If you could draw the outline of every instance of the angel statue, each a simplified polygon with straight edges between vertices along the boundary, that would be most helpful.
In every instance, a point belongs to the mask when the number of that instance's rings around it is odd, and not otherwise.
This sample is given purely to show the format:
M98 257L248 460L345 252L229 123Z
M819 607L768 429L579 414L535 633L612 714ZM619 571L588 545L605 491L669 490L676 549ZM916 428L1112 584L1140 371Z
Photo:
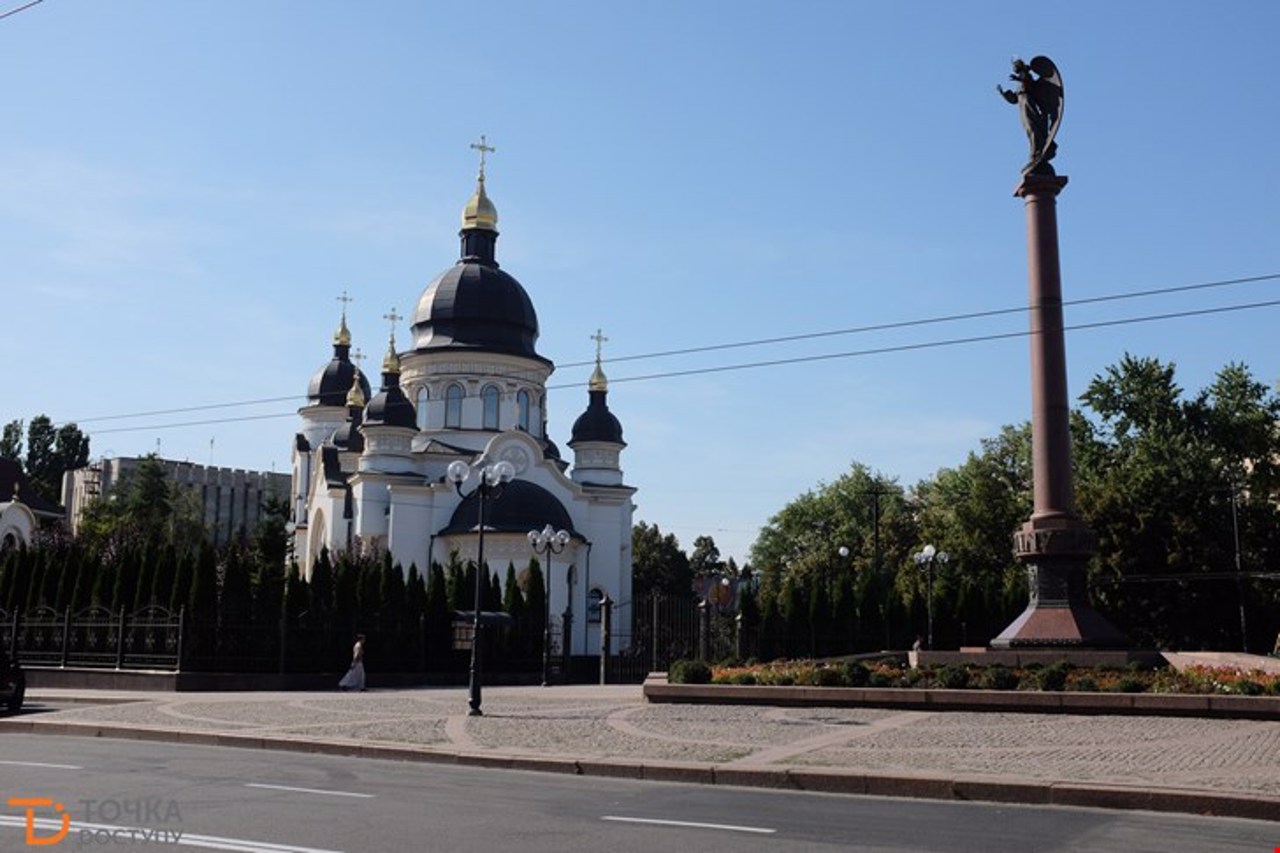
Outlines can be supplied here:
M1057 147L1054 140L1060 124L1063 110L1063 87L1060 73L1052 60L1044 56L1035 56L1029 64L1015 57L1012 62L1013 70L1009 78L1019 84L1017 90L1007 90L997 84L998 93L1007 101L1018 106L1022 124L1030 145L1030 159L1022 170L1023 174L1056 174L1049 162L1055 155Z

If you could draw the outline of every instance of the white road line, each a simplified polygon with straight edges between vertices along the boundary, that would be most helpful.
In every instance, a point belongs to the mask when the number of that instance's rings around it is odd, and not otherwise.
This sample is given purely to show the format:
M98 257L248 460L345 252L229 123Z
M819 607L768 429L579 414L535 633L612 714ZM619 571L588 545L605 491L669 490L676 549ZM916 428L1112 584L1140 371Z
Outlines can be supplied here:
M136 839L144 831L150 834L147 838L153 843L176 847L181 846L228 851L235 853L344 853L337 850L306 847L243 839L187 833L178 826L158 828L161 835L156 836L157 829L82 822L73 820L68 838L80 839L80 833L120 833L119 840ZM37 817L33 823L43 837L51 837L62 829L61 821ZM0 827L9 827L26 831L26 816L0 815Z
M0 760L0 765L15 766L19 766L54 769L79 770L85 769L80 766L62 764L16 761Z
M604 821L666 826L720 830L759 834L774 834L778 830L769 828L699 822L693 822L662 819L656 819L616 816L601 816Z
M244 787L274 790L334 796L339 796L357 798L374 798L375 795L363 793L336 791L258 783L246 783Z

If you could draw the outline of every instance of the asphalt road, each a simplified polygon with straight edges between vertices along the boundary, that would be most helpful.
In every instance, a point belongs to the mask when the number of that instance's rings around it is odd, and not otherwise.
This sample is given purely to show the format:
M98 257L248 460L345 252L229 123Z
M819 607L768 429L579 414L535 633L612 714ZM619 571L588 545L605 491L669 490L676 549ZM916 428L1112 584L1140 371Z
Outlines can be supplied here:
M924 851L1159 851L1245 851L1266 853L1280 846L1280 823L1148 813L836 796L643 782L224 748L0 734L0 851L51 850L139 851L209 849L278 853L516 850L529 853L672 850L720 851L833 850ZM55 799L71 817L71 829L61 843L38 848L25 845L24 807L7 804L11 797ZM51 836L60 829L59 813L46 805L35 810L37 836Z

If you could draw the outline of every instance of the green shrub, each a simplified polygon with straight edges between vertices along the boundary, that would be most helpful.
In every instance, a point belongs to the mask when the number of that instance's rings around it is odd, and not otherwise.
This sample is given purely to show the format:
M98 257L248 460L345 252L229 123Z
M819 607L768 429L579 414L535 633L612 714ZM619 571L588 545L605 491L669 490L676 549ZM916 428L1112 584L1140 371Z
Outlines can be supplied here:
M816 671L815 680L818 687L838 687L846 685L841 669L834 667L824 667Z
M1146 683L1144 679L1131 675L1126 675L1117 681L1115 687L1115 692L1126 693L1141 693L1146 691Z
M679 684L709 684L712 679L712 672L710 668L705 662L694 660L679 660L672 663L668 674L669 682Z
M1096 680L1092 677L1086 675L1076 679L1073 685L1073 690L1084 692L1099 692L1099 686Z
M1280 678L1272 680L1268 688L1270 695L1280 696Z
M983 688L991 690L1016 690L1021 682L1017 673L1005 666L997 664L989 667L982 675L981 684Z
M753 672L745 671L736 673L732 676L732 684L745 685L749 686L757 684L757 678Z
M886 688L894 686L895 678L889 674L879 670L869 672L867 686L874 688Z
M773 679L773 684L779 686L791 686L795 684L795 679L793 675L789 673L778 673Z
M945 665L937 672L936 683L941 687L947 689L964 689L969 687L970 676L968 671L963 665Z
M1057 661L1036 672L1036 685L1042 691L1062 691L1065 687L1070 669L1070 665L1064 661Z
M1237 691L1242 695L1249 696L1259 696L1264 692L1264 688L1262 684L1256 681L1249 679L1243 679L1238 682L1236 686Z
M871 676L871 672L866 665L859 661L846 661L844 665L844 679L847 684L854 687L862 687L867 685Z

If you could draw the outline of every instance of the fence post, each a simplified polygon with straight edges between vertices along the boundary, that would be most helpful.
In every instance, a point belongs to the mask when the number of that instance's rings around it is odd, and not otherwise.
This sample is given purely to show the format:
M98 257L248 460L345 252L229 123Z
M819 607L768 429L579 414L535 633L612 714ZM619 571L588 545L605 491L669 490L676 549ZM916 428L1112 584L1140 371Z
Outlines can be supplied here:
M660 593L655 590L652 594L651 649L651 666L650 671L655 672L659 670L659 639L660 633L659 629L660 613Z
M175 671L180 673L182 671L184 647L185 627L185 605L180 607L178 615L178 631L176 655L176 664Z
M125 608L121 606L118 625L116 665L116 670L121 670L123 666L126 621L125 616Z
M563 630L562 635L562 683L572 683L571 667L572 659L571 643L572 637L571 629L573 618L572 611L567 608L562 615Z
M613 601L606 592L601 602L601 639L600 662L600 678L599 682L602 686L607 683L607 671L611 645L611 629Z
M70 616L71 610L68 605L64 610L62 642L60 668L66 669L68 659L70 632Z

